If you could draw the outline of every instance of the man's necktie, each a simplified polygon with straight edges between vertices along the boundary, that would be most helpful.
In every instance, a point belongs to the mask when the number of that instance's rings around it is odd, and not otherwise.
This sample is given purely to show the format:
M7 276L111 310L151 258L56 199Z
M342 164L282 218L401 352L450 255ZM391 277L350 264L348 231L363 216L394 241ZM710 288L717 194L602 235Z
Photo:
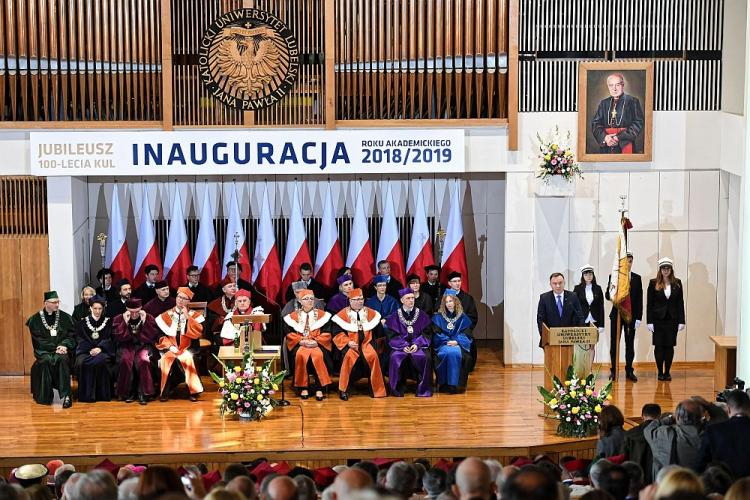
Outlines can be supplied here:
M556 296L557 302L557 307L560 318L562 318L563 312L562 297L559 295Z

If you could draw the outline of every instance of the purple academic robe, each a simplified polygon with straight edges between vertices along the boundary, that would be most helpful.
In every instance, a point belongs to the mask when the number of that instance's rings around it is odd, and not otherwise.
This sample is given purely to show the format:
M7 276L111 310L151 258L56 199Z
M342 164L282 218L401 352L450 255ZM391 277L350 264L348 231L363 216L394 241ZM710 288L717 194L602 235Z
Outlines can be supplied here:
M162 313L171 309L175 307L176 301L174 297L169 296L164 300L162 300L158 297L153 298L148 302L143 305L143 310L150 315L155 318L162 314Z
M151 355L154 351L154 345L158 340L160 334L153 317L147 314L143 323L139 327L136 321L129 325L121 314L113 319L113 337L117 344L118 375L117 382L117 397L125 399L132 394L134 371L138 374L138 387L141 393L146 396L154 395L155 391L151 368Z
M326 306L327 311L334 315L349 305L349 300L347 295L342 292L339 292L333 296Z
M431 357L429 353L430 340L425 334L431 327L431 317L419 308L414 308L411 315L404 312L400 307L386 319L385 326L388 330L389 342L391 349L389 368L389 384L393 395L398 396L403 395L399 390L400 380L399 373L403 362L410 359L418 377L417 397L432 397L432 376ZM413 331L409 334L408 327L399 317L399 310L403 313L405 320L414 322L411 326ZM403 349L412 345L417 345L418 349L412 353L405 353ZM413 319L417 313L418 317Z

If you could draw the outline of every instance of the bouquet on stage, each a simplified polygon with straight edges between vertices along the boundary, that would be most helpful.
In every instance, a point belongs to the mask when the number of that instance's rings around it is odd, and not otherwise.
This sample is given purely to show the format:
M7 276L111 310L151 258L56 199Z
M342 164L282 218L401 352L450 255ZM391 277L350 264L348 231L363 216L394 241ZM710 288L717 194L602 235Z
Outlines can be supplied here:
M553 178L561 178L568 182L572 182L575 177L583 178L580 166L575 160L575 156L571 148L571 133L568 131L565 138L561 137L557 125L549 138L543 139L537 132L537 137L539 144L539 152L537 156L539 160L539 168L536 177L545 182L549 182Z
M224 377L210 371L211 378L218 384L222 398L219 409L221 415L238 415L241 419L258 421L267 416L280 403L274 397L283 382L285 371L273 373L271 368L272 360L268 360L262 366L256 366L253 361L252 353L244 355L241 365L229 366L217 358L224 370Z
M555 418L559 420L557 435L564 437L584 437L596 435L598 427L598 416L604 406L609 405L612 398L611 394L612 383L611 379L603 388L597 391L595 385L596 375L592 373L584 379L580 379L575 376L573 365L568 367L564 383L557 376L553 376L553 387L552 392L539 385L538 389L543 398L544 404L556 414Z

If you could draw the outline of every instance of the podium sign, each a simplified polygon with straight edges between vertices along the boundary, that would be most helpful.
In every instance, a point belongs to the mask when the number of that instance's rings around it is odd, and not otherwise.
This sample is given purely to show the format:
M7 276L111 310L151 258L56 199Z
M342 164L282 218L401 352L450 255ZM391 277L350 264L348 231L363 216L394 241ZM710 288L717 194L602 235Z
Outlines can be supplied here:
M562 327L549 329L548 345L554 346L583 344L590 345L595 345L598 341L598 331L596 327Z

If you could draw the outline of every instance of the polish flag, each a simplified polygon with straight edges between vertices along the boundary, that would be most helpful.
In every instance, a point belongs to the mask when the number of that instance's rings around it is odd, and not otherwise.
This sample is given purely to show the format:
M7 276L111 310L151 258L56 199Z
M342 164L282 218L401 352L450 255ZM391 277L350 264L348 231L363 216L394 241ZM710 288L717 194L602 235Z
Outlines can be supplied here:
M315 279L327 287L333 289L336 285L337 272L344 264L339 239L339 235L335 219L335 213L332 200L330 184L329 184L323 208L322 219L315 265Z
M201 210L199 221L199 227L194 258L194 264L201 270L200 278L200 282L210 285L221 280L221 272L217 246L213 221L213 214L208 187L206 186L203 203Z
M392 276L403 284L405 283L405 270L403 254L401 247L399 233L399 229L396 218L390 183L388 183L384 205L381 230L377 254L377 262L384 260L388 261L390 264Z
M252 282L258 290L265 295L271 301L278 304L279 302L281 275L281 269L271 216L271 212L266 185L262 202L253 265Z
M229 217L225 242L223 264L220 277L224 278L227 273L226 265L230 262L234 262L232 255L236 247L240 253L238 259L238 263L242 266L242 271L238 273L238 277L249 281L251 276L251 266L245 240L245 233L243 223L240 214L235 186L233 185L229 202ZM235 235L239 237L235 245Z
M302 214L301 204L298 195L298 185L295 183L287 240L286 250L283 268L283 278L281 284L281 293L285 293L288 287L299 278L298 268L304 263L310 263L311 261Z
M173 199L167 244L164 261L164 278L172 289L176 289L184 284L186 277L187 268L191 266L191 262L185 223L179 192L179 188L175 185L175 195Z
M150 208L147 184L144 183L143 188L141 214L138 233L138 241L137 254L134 267L136 271L133 277L133 288L136 288L145 282L145 276L144 271L145 267L152 264L161 269L162 265L156 240L154 226Z
M106 249L105 266L109 268L113 271L113 280L125 279L132 280L133 270L127 244L125 227L119 203L118 186L116 182L113 187L112 198L112 206L111 210L106 243Z
M455 183L454 191L451 200L450 210L444 243L441 267L441 281L447 286L447 277L449 273L456 271L462 273L462 283L461 290L468 293L469 286L468 273L461 213L460 196L459 190L460 184L458 180Z
M347 258L346 265L351 268L355 284L360 287L366 286L372 279L374 275L374 260L370 244L368 224L360 185L356 198L354 215Z
M430 235L421 183L420 181L417 191L415 210L410 247L407 262L407 274L415 274L419 276L421 281L426 281L426 273L424 268L429 265L434 265L434 258L431 244Z

